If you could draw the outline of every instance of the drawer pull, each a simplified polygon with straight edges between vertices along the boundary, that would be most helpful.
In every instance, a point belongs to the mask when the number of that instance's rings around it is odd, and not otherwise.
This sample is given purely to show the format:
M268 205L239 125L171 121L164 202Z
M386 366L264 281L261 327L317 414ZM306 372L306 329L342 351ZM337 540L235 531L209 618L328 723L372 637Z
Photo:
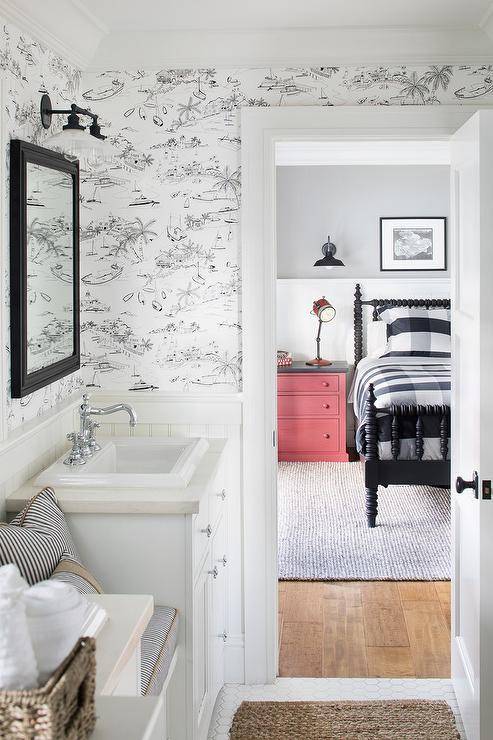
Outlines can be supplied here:
M325 433L324 436L327 440L328 439L330 438L330 434L329 433Z
M213 570L209 571L208 572L210 576L211 574L213 578L216 579L217 579L219 572L217 566L214 566Z
M208 538L210 538L212 534L212 528L210 524L209 523L205 529L200 530L202 534L203 533L206 534Z
M327 381L323 381L322 384L325 387L329 387L329 383Z
M226 555L224 555L220 561L223 565L223 567L227 567L226 566L228 562Z
M225 501L226 497L226 489L222 489L220 493L216 494L222 499L220 500Z
M324 405L323 403L323 408L325 409L329 409L330 407L330 405L326 403Z

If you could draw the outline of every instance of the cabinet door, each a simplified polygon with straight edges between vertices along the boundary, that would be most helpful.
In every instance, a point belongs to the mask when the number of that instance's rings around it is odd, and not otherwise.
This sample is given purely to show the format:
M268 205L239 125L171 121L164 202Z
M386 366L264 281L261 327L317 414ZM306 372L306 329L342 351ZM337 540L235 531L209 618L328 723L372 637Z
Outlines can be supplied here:
M212 577L210 573L210 561L207 557L194 588L193 609L193 675L194 737L202 737L202 725L207 719L211 702L211 657L210 642L212 595L211 590Z
M224 683L224 649L227 639L226 601L227 591L228 564L226 542L226 519L223 515L219 520L212 542L211 558L212 566L212 603L210 643L211 647L212 687L213 701L217 696Z

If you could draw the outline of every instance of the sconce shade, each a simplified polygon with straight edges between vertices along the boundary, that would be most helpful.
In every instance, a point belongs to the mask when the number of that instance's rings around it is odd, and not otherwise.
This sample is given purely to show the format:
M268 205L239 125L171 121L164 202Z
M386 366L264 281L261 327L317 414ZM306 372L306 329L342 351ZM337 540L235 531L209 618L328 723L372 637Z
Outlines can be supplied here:
M48 147L60 151L70 160L79 160L80 164L83 169L93 168L97 165L100 165L111 162L112 156L111 146L103 140L91 135L85 129L67 128L54 135L46 139L43 143Z
M318 260L314 264L314 266L319 267L328 267L345 266L343 262L335 257L336 250L336 246L330 240L330 236L328 236L327 241L322 247L323 258Z

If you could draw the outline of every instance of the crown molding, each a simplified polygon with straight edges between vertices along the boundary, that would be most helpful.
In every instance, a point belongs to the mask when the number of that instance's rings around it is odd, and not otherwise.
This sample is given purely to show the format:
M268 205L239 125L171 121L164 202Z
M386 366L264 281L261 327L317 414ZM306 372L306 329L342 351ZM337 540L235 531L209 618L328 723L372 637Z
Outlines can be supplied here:
M100 44L89 66L92 71L101 71L109 69L151 69L210 66L223 67L350 65L377 64L477 64L493 62L493 40L483 29L451 28L436 29L398 28L302 28L261 31L198 31L192 30L129 32L111 32Z
M17 26L19 30L26 33L39 42L62 56L67 62L80 69L86 69L101 41L108 33L108 29L86 10L79 0L66 0L62 3L52 0L45 0L41 3L34 3L30 0L0 0L0 15L7 21Z

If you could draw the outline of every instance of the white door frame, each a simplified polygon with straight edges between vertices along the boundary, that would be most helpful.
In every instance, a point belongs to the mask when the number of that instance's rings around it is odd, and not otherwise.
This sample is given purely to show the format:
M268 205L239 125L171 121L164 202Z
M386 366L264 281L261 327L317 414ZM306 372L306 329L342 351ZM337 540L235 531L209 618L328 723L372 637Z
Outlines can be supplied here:
M245 683L272 683L277 676L277 520L276 453L273 438L276 427L276 327L275 304L276 258L276 208L275 147L277 142L290 141L358 140L447 140L476 110L492 106L410 106L380 107L347 106L333 107L285 107L273 108L243 108L241 116L242 150L242 289L244 398L243 443L245 675Z

